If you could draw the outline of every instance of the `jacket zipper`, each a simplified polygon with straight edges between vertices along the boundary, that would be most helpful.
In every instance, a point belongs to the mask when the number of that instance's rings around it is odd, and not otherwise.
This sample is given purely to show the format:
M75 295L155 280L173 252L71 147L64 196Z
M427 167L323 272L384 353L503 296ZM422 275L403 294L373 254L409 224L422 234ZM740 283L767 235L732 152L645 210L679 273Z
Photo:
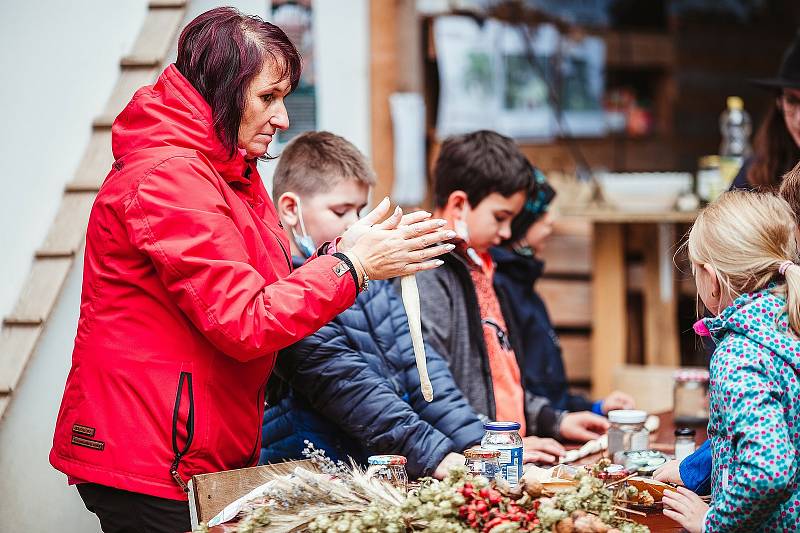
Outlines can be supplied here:
M257 395L257 413L259 421L263 421L263 407L266 387L269 380L269 375L259 389ZM259 422L255 442L250 455L245 465L245 467L252 465L254 458L260 447L262 429L261 422Z
M178 385L173 413L172 428L172 447L175 455L170 470L170 474L173 479L181 488L185 492L189 491L187 484L181 479L178 469L181 458L186 455L192 443L194 431L194 404L192 382L192 374L188 372L181 372ZM184 446L179 449L178 444L178 424L179 412L183 393L184 383L186 383L189 402L189 409L186 424L187 437Z
M293 270L293 268L290 257L287 252L282 243L279 236L270 228L268 227L269 231L273 234L282 251L286 261L289 268L290 274Z

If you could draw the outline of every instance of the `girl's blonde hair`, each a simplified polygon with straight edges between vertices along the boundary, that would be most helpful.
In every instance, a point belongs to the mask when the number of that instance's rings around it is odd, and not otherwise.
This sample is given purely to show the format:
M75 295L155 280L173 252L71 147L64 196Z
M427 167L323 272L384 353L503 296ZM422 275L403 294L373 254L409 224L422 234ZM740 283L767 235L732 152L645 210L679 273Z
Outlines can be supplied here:
M796 336L800 336L800 266L790 266L782 276L779 270L786 261L795 262L798 258L795 217L787 202L774 194L739 191L726 193L700 213L688 235L687 250L693 269L698 265L710 265L716 272L722 290L734 299L742 294L763 289L772 281L779 283L775 290L784 293L790 328Z

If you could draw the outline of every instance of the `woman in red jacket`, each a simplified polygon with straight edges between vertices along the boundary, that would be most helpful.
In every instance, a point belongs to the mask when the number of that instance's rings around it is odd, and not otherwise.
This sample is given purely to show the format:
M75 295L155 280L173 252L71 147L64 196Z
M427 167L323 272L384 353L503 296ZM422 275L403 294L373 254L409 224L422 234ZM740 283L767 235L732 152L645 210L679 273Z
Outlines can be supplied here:
M56 426L50 462L75 484L88 509L98 515L104 531L185 531L190 528L186 484L191 475L254 465L258 457L265 388L277 351L311 334L349 306L369 281L437 267L436 256L449 250L439 243L453 237L426 213L403 216L398 209L384 223L376 223L390 213L387 199L334 243L323 246L305 266L292 271L288 241L256 168L256 159L265 156L274 132L289 127L283 99L296 87L301 67L298 53L280 28L227 7L201 14L181 33L176 64L168 66L154 85L141 88L113 124L112 139L115 162L97 196L88 224L80 318L70 370Z

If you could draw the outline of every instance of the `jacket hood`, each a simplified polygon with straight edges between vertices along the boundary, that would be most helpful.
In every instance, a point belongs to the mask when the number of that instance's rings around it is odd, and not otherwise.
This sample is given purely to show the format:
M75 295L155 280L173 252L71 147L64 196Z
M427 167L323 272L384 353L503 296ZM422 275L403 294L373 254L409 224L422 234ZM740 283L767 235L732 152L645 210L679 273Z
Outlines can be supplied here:
M505 247L493 247L490 251L492 257L496 265L497 271L516 281L526 284L535 283L542 275L544 267L544 262L533 256L527 257L519 254Z
M786 300L780 292L781 286L772 285L766 289L742 295L738 298L718 316L702 319L715 342L719 344L728 332L733 332L745 336L751 341L774 353L795 369L800 370L800 340L793 335L788 325L788 317L785 310Z
M219 174L228 181L249 182L249 163L238 149L231 158L214 130L211 109L209 105L191 84L173 65L168 66L153 85L140 88L114 122L112 129L112 150L116 161L140 150L171 146L195 151L204 155Z

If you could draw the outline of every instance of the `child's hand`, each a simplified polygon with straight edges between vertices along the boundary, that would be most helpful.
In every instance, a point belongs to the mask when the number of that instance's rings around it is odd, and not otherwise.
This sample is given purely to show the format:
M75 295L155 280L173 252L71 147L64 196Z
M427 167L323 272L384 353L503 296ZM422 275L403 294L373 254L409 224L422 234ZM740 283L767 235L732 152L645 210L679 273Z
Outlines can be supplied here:
M609 411L621 409L633 409L635 405L634 399L626 393L619 391L614 391L603 400L601 407L603 414L607 414Z
M663 494L664 511L664 515L676 521L690 533L701 533L703 526L706 512L708 511L709 507L697 494L683 487L678 487L677 491L669 490L665 490Z
M561 436L565 439L580 442L584 442L595 439L606 433L610 425L607 419L593 413L587 411L567 413L563 418L559 430Z
M566 450L562 445L553 439L547 438L541 438L533 436L523 437L524 453L524 462L551 463L556 463L559 458L566 454Z
M666 463L655 471L653 476L655 480L663 482L678 484L683 485L683 481L680 475L680 461L673 460Z
M451 452L443 458L431 476L437 479L444 479L452 468L459 466L464 466L465 462L465 458L462 454Z

